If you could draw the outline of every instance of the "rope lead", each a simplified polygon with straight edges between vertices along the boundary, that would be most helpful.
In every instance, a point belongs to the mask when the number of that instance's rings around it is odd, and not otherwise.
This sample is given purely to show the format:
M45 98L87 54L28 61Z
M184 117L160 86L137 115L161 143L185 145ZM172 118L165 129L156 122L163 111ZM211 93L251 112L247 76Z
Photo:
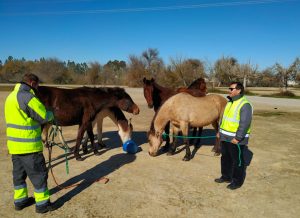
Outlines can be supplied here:
M65 154L66 168L66 173L69 174L69 165L67 155L68 154L70 149L69 148L66 143L62 135L62 132L60 128L56 125L52 125L52 127L49 134L50 141L49 142L49 147L51 147L51 149L49 149L49 168L51 168L51 157L52 147L56 145L62 149L64 149ZM58 143L54 142L54 139L59 133L62 139L62 142L63 146L60 146Z
M194 136L179 136L175 135L167 134L164 132L162 135L163 138L165 139L166 136L168 136L176 138L187 138L191 139L198 138L203 139L212 138L216 138L216 136L201 136L203 137L196 136L192 137ZM239 165L237 166L241 167L241 151L240 144L237 144L238 149L239 153ZM230 143L232 142L230 141L226 141Z

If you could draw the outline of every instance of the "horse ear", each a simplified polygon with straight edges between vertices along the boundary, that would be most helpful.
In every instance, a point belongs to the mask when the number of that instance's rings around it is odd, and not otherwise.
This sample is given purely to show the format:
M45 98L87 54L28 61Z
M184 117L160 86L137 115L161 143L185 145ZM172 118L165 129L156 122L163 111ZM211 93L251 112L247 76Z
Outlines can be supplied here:
M154 78L151 78L151 82L154 82Z

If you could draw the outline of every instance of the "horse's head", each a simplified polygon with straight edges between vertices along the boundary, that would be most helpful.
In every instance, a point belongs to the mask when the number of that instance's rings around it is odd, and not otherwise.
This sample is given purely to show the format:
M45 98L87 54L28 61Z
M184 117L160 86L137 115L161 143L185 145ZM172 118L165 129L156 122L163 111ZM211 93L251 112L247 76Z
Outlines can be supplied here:
M153 108L153 92L154 88L153 87L154 79L148 80L144 77L143 82L143 86L144 96L147 102L149 108Z
M150 156L156 156L159 149L162 144L163 141L162 136L160 133L154 131L156 130L153 129L149 131L148 134L149 146L150 144L149 150L148 152Z
M114 92L112 93L117 99L117 105L120 109L129 113L133 113L135 115L139 114L139 107L134 103L132 99L129 95L128 92L127 94L123 88L115 88L110 91Z
M129 121L123 120L119 120L118 123L119 130L118 133L122 141L122 143L124 143L129 140L130 140L132 135L133 129L133 127L130 120Z

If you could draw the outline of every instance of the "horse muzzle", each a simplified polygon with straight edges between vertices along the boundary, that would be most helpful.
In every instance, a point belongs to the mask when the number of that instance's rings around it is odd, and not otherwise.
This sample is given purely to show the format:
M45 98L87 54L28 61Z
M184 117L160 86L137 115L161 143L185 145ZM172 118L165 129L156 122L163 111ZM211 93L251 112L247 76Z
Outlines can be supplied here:
M136 104L133 110L133 113L134 115L138 115L140 111L140 109L139 108Z
M157 153L152 153L149 151L148 150L148 154L153 157L157 156Z
M153 108L153 104L148 104L148 108L152 109Z

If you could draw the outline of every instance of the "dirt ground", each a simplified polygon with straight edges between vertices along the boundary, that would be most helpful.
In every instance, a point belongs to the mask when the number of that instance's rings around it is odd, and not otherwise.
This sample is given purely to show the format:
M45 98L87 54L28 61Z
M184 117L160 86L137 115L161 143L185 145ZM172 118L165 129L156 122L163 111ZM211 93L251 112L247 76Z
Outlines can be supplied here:
M49 172L49 188L52 194L51 200L60 206L57 210L43 215L43 217L78 217L82 218L91 217L273 217L299 217L300 211L300 151L299 144L300 122L300 100L295 100L257 97L248 97L254 106L253 129L246 158L251 162L247 169L247 176L243 187L233 191L227 189L225 184L215 184L214 179L220 176L220 156L214 156L211 151L213 140L202 140L202 146L191 161L187 162L182 161L185 152L179 146L177 154L170 156L163 154L153 158L148 155L148 146L146 135L152 118L154 114L153 110L147 108L141 89L125 88L140 107L141 113L136 116L126 114L127 118L131 117L134 128L133 139L141 146L141 151L134 155L123 153L116 127L109 119L105 119L104 128L104 137L107 148L101 151L101 156L95 156L91 153L85 155L86 159L82 162L75 161L72 154L68 156L70 174L66 175L66 166L62 149L55 147L53 153L54 158L60 156L58 160L53 162L53 171L58 182L63 186L80 183L77 187L62 190L58 189ZM3 105L8 92L0 92L0 144L0 161L1 165L0 176L0 187L2 193L0 199L0 217L42 217L36 214L34 204L20 212L16 212L13 207L12 165L10 156L7 152L3 113ZM63 134L69 145L73 147L76 136L77 126L63 128ZM207 136L213 134L212 127L207 127L203 133ZM109 178L109 182L105 184L96 180L102 177ZM28 180L30 197L34 190ZM45 148L44 153L48 159L48 153Z

